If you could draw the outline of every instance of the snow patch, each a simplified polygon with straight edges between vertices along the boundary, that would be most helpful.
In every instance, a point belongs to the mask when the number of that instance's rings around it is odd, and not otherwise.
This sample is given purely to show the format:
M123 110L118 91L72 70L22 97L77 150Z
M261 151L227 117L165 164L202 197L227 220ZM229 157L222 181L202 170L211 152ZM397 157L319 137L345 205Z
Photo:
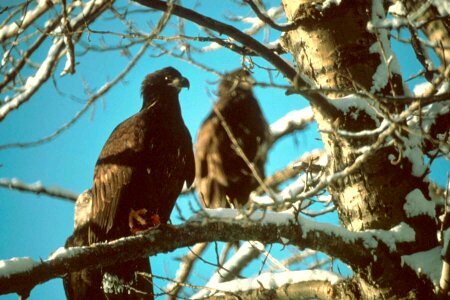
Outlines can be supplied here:
M28 257L22 257L20 258L13 258L6 260L0 260L0 277L8 277L12 274L24 272L29 271L35 266L39 264L39 263L33 260L32 258Z
M379 240L383 241L383 243L390 249L391 253L397 251L396 244L398 243L413 242L415 239L415 231L406 223L403 222L398 225L392 228L388 231L384 230L369 230L366 232L373 232Z
M406 138L402 138L403 142L404 149L402 151L403 156L407 158L411 162L412 166L412 175L416 177L420 177L427 171L427 167L425 164L423 159L422 142L423 137L416 134L410 133Z
M270 125L270 129L273 135L279 135L286 131L292 126L297 126L305 125L313 121L314 117L313 111L310 106L300 110L291 111L281 118L276 121Z
M324 1L323 1L322 5L322 9L325 9L331 7L332 5L339 6L342 0L326 0Z
M436 7L438 11L441 16L446 16L450 15L450 2L447 0L433 0L432 2L435 7Z
M48 260L61 259L72 257L81 253L88 247L74 247L68 248L60 247L49 256Z
M377 31L378 33L379 40L372 45L369 50L370 53L378 53L380 56L380 64L373 75L373 84L370 91L372 94L381 90L388 84L389 79L393 73L400 74L400 66L391 48L388 36L388 32L386 29L382 29L382 24L385 20L385 13L382 0L372 0L372 18L367 28L369 32Z
M341 98L333 100L333 105L345 114L349 114L352 107L355 111L352 111L350 116L357 120L360 112L362 111L369 115L376 123L377 127L381 125L377 117L378 115L374 107L369 104L368 101L356 95L348 95L348 96Z
M435 203L432 201L428 201L424 196L422 192L418 189L414 189L405 197L406 201L404 205L404 210L408 218L416 217L422 215L427 215L434 219L436 218Z
M427 251L419 252L409 255L405 255L401 257L402 263L407 265L418 274L423 274L427 276L433 283L437 287L439 286L439 282L441 273L442 266L441 253L441 247L437 247Z
M428 93L428 91L434 86L430 83L428 82L424 82L422 83L416 84L413 89L413 92L414 96L418 97L423 96Z
M407 15L407 11L404 5L401 1L396 1L393 5L389 6L388 11L389 13L400 16L405 16Z

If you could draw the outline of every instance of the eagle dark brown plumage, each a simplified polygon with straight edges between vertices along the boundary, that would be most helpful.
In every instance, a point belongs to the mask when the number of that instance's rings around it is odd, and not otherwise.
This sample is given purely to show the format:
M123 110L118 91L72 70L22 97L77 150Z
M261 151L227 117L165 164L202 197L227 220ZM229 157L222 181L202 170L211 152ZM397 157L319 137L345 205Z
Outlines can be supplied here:
M196 163L196 187L203 204L209 208L230 207L230 203L235 207L240 207L246 204L250 193L259 185L245 161L237 153L218 115L213 110L200 128L197 140L195 153ZM264 178L264 167L270 135L269 127L264 117L252 90L254 81L250 74L247 70L240 69L225 75L222 79L219 86L219 100L215 103L215 107L220 113L248 159L253 163L260 176Z
M142 84L143 105L141 111L124 121L116 127L103 147L95 168L92 192L92 205L87 228L87 240L88 244L104 241L108 241L133 234L168 221L172 210L185 182L189 187L195 178L195 165L191 137L182 118L178 95L182 87L189 87L189 81L174 68L168 67L147 75ZM126 284L148 293L144 295L125 289L121 291L108 291L107 299L153 299L152 284L140 277L136 279L135 272L150 272L149 258L141 258L102 269L102 274L106 273Z

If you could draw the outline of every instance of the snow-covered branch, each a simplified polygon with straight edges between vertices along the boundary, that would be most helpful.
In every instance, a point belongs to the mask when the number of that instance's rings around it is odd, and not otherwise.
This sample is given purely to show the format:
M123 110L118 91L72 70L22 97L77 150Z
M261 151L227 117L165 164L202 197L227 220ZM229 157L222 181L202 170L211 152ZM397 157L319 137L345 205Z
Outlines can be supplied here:
M0 107L0 122L12 111L19 108L23 104L28 101L31 97L52 75L59 61L64 55L64 50L67 50L64 42L64 38L57 35L53 40L52 46L49 49L46 57L39 67L35 74L27 78L23 87L19 92L10 99L5 99L5 104ZM93 0L85 4L83 8L79 14L70 20L70 27L75 31L95 20L97 16L106 10L112 1L110 0L103 0L97 1ZM48 1L40 1L40 3L45 3ZM78 37L82 36L78 33Z
M306 299L319 297L319 299L324 299L324 295L329 295L325 299L332 299L331 286L337 283L341 279L335 274L325 270L304 270L300 271L293 271L277 273L264 273L254 278L242 279L237 279L230 281L216 284L213 288L203 290L190 298L193 299L202 299L212 297L216 297L231 294L230 299L236 299L236 294L239 294L239 299L260 299L265 292L263 290L275 290L276 294L280 293L281 295L288 296L288 299ZM303 285L298 285L297 288L289 290L286 286L292 286L299 283L303 283ZM281 298L275 297L271 299L279 299Z
M284 136L289 134L295 131L305 129L314 119L314 115L311 107L306 107L306 108L289 112L288 114L271 124L270 127L271 133L273 138L273 142Z
M403 245L414 242L415 232L407 225L403 223L390 230L373 230L365 232L352 232L338 226L317 222L296 216L290 212L279 213L266 211L256 211L249 216L243 215L239 210L225 209L202 211L186 223L177 226L163 225L150 230L143 234L124 238L111 242L97 244L87 247L60 249L51 255L49 259L42 261L34 261L29 258L23 259L18 258L0 262L0 294L19 293L25 295L36 285L55 277L62 276L69 272L78 271L87 267L111 265L121 261L126 261L137 257L153 255L170 251L202 242L222 241L231 242L242 240L257 240L265 244L278 243L297 245L301 248L309 248L318 250L340 259L350 265L357 267L364 267L371 263L386 263L399 264L397 259L392 260L389 255L401 252Z

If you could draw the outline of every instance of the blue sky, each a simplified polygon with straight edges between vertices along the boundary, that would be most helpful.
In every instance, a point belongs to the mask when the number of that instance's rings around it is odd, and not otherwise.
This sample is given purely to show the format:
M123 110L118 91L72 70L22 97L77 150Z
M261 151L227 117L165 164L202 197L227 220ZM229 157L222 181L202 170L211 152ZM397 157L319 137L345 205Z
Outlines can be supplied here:
M78 193L90 187L95 163L102 146L115 126L138 110L141 106L140 85L146 74L169 65L175 67L190 80L191 88L180 93L180 100L184 119L195 141L199 126L210 110L217 79L214 75L204 72L193 66L168 56L151 57L149 51L126 78L100 100L73 126L53 141L40 146L22 149L11 149L0 151L0 178L17 178L28 183L40 181L47 186L57 186ZM77 74L58 79L58 87L65 95L59 93L50 81L27 103L7 117L0 125L0 144L21 141L31 141L50 134L73 117L82 107L88 96L84 93L87 84L94 92L125 66L129 59L114 52L106 52L77 58ZM47 258L50 253L63 245L73 228L73 203L63 200L14 191L0 188L0 216L2 223L0 230L0 259L28 256L36 260ZM266 170L267 174L281 168L304 152L321 146L315 126L310 126L309 130L284 139L275 146L270 155ZM282 90L256 88L255 93L269 122L273 122L291 110L305 107L309 104L299 96L285 96ZM230 71L240 66L241 58L237 55L225 50L204 55L201 60L221 71ZM57 279L38 286L32 291L30 299L63 299L64 295L61 280ZM171 258L178 253L162 254L152 257L153 271L161 276L175 271ZM213 11L215 16L223 16L239 8L226 1L205 2L209 3L196 9L201 12ZM419 66L412 63L411 56L404 47L399 45L401 69L411 75L419 70ZM433 177L437 178L449 170L448 163L438 163ZM142 25L149 21L155 23L159 14L150 14L134 21ZM105 29L114 30L115 23L100 22L91 26L98 30ZM267 76L259 70L255 75L257 80L267 81ZM32 57L37 60L45 55L45 50ZM188 197L179 201L187 210ZM17 295L6 295L1 299L17 299ZM91 43L98 43L98 36L92 35ZM139 47L132 47L129 51L134 55ZM56 75L63 69L64 60L59 66ZM107 41L117 41L117 37L107 37ZM281 78L277 78L278 83L287 83ZM76 95L80 100L71 99L70 95ZM440 184L446 180L441 176ZM186 29L194 29L191 24ZM245 8L243 15L249 13ZM170 26L166 32L172 31Z

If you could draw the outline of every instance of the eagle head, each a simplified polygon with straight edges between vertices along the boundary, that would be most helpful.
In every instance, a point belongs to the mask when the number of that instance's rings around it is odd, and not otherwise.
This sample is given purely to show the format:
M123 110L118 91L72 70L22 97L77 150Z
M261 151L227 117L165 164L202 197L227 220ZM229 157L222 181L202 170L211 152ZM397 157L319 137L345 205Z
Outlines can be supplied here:
M187 78L183 77L179 71L172 67L166 67L147 75L142 83L141 89L141 93L144 99L144 107L146 102L150 102L159 96L169 96L178 95L181 89L185 87L189 89L190 84Z
M239 93L251 92L252 88L255 83L255 81L248 70L244 69L238 69L224 75L221 80L219 87L219 95L222 96L230 95L239 91Z

